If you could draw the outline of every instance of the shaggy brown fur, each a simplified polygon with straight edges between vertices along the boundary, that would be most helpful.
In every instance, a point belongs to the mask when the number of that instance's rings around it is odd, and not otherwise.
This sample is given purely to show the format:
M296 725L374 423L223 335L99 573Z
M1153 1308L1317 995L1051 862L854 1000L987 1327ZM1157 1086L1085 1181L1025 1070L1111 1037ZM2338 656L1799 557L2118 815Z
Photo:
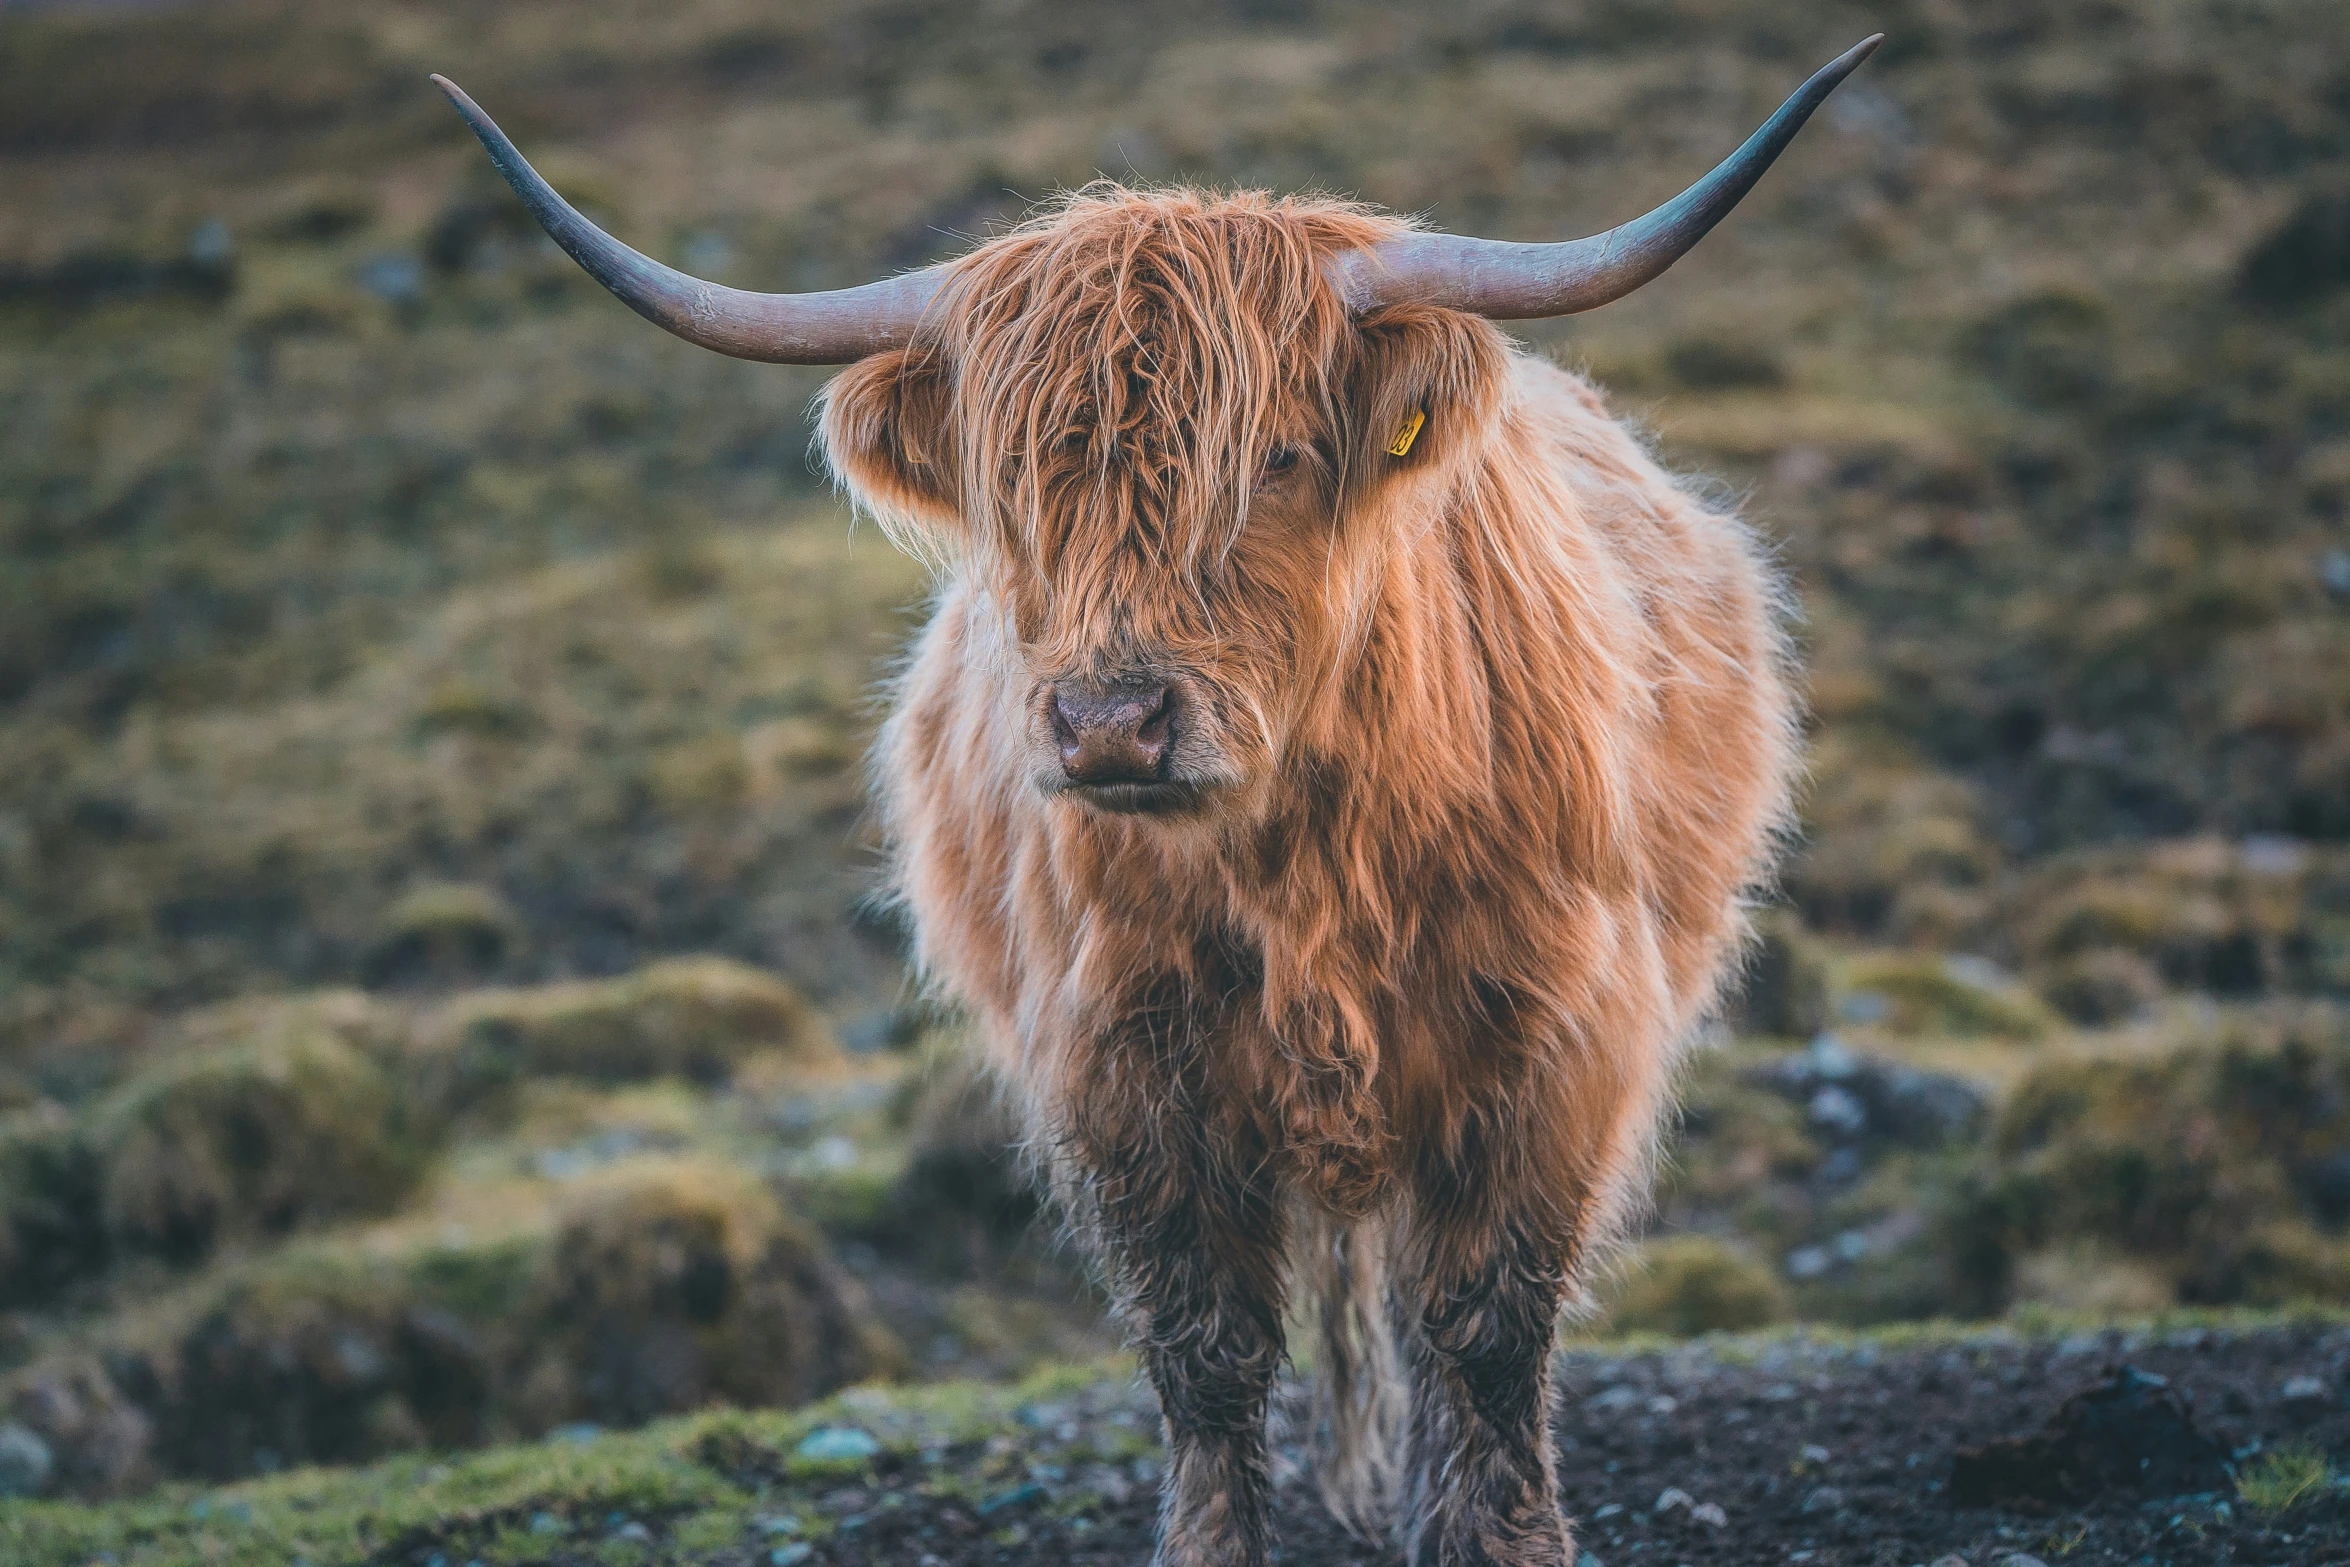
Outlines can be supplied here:
M851 366L826 393L822 441L853 497L942 569L938 607L904 674L878 756L879 790L923 969L976 1015L1073 1212L1100 1246L1164 1409L1171 1455L1162 1561L1261 1563L1268 1531L1263 1419L1294 1291L1318 1292L1337 1505L1365 1517L1387 1477L1400 1478L1399 1530L1415 1562L1557 1565L1569 1558L1547 1435L1548 1356L1557 1317L1642 1195L1676 1060L1739 946L1741 894L1763 873L1793 771L1794 728L1772 577L1747 529L1672 481L1583 381L1519 350L1482 319L1425 307L1352 317L1325 270L1332 257L1400 231L1398 221L1341 202L1096 187L969 255L912 347ZM1145 678L1171 689L1168 783L1142 792L1069 788L1054 747L1053 691ZM1404 1373L1400 1477L1385 1462L1388 1370ZM1416 408L1427 420L1405 456L1386 449Z

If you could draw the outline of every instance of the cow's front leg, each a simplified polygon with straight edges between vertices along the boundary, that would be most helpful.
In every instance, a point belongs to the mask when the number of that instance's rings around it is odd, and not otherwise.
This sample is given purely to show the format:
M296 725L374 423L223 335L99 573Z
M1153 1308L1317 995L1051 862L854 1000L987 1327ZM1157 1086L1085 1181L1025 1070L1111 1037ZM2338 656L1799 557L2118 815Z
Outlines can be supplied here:
M1255 1567L1266 1560L1270 1485L1265 1444L1266 1403L1283 1355L1281 1234L1266 1142L1247 1108L1210 1102L1193 1041L1175 1048L1180 1059L1169 1061L1144 1039L1131 1042L1081 1089L1071 1148L1081 1189L1080 1210L1096 1231L1141 1359L1161 1403L1169 1458L1158 1561L1164 1567Z
M1568 1288L1575 1243L1555 1199L1521 1189L1511 1174L1524 1168L1514 1141L1472 1135L1454 1157L1434 1162L1418 1171L1396 1307L1413 1391L1400 1534L1412 1567L1565 1567L1572 1554L1557 1495L1552 1437L1550 1360L1557 1318Z

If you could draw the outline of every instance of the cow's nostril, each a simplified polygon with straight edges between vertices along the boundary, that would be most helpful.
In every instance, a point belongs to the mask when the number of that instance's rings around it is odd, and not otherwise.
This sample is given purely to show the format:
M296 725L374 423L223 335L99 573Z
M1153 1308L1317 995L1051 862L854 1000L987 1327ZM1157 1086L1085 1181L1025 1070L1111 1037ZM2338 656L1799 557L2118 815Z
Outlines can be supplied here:
M1075 681L1056 685L1050 705L1053 729L1064 774L1070 782L1086 785L1157 782L1164 779L1174 732L1174 702L1170 687L1157 683L1097 687Z

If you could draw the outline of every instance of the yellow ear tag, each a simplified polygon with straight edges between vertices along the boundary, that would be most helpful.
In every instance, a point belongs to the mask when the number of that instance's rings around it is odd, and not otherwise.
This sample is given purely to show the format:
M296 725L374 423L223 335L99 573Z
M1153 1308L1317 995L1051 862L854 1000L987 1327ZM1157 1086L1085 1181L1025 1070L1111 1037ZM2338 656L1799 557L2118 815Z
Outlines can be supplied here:
M1408 455L1417 436L1427 420L1424 409L1415 408L1385 448L1389 455L1400 458Z

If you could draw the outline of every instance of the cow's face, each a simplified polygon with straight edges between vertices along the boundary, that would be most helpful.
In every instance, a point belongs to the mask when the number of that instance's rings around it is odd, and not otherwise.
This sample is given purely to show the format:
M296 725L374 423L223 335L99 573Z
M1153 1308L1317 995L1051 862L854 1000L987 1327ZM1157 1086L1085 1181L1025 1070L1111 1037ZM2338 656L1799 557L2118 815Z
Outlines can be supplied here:
M1388 565L1402 533L1432 526L1444 493L1461 485L1496 423L1503 352L1493 330L1473 317L1412 306L1354 318L1327 275L1325 261L1391 232L1390 225L1339 204L1116 193L1089 196L974 253L914 347L854 365L827 391L823 438L834 472L896 535L947 561L998 623L1033 782L1044 793L1095 811L1189 817L1263 797L1286 764L1349 762L1345 715L1334 711L1334 672L1376 650L1380 595L1400 590Z

